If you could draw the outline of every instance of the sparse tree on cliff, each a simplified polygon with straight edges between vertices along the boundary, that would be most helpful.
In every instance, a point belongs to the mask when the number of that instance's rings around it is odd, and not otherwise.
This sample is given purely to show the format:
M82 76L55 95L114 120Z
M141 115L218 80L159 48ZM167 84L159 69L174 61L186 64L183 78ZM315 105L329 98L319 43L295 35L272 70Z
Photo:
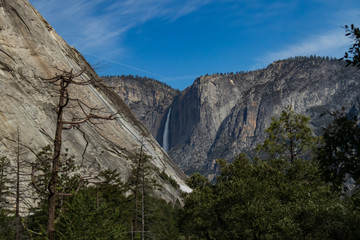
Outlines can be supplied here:
M27 170L28 170L30 166L29 162L21 158L21 156L24 152L22 150L23 145L20 139L20 131L18 130L16 140L7 137L3 137L7 140L15 144L15 150L14 165L10 164L10 161L6 158L2 158L0 161L0 172L2 173L0 179L0 188L5 195L5 201L0 201L6 204L1 207L5 207L5 212L8 217L10 225L0 224L7 233L3 237L0 232L0 239L13 239L17 240L24 239L28 239L24 227L24 222L23 224L21 214L25 214L20 207L25 206L30 206L30 199L34 200L30 195L26 193L27 185L29 181L30 175ZM12 210L15 205L15 212Z

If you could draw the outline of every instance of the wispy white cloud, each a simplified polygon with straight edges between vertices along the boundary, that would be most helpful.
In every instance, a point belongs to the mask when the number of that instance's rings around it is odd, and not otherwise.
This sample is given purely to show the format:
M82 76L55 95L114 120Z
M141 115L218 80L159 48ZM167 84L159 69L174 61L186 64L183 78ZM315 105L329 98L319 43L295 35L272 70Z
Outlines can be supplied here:
M344 36L344 31L340 30L335 31L324 33L326 34L312 36L308 38L293 44L287 46L281 50L269 53L266 58L272 60L281 59L296 56L321 55L321 54L332 55L338 55L339 51L344 49L350 44L350 40Z
M157 77L160 80L164 80L164 81L168 80L168 78L164 76L157 73L152 72L145 69L144 69L121 62L117 60L107 58L89 53L85 52L88 55L104 61L108 63L119 65L127 68L130 69L134 70L143 74L147 74L153 77Z
M348 10L344 10L338 11L335 15L333 19L329 21L333 26L339 25L331 30L321 32L322 28L319 28L319 33L311 35L308 37L300 39L297 41L289 44L285 46L281 49L276 50L268 51L265 55L258 59L258 63L257 67L265 65L277 60L297 56L305 56L314 55L323 56L342 57L345 51L347 51L352 42L349 38L345 36L345 31L341 26L346 24L357 23L360 19L360 9L352 9Z
M127 0L123 1L105 0L29 0L61 34L68 42L81 50L96 53L107 51L111 51L115 48L121 48L121 39L128 30L145 23L153 19L175 20L196 10L213 0Z
M103 56L96 55L86 52L84 52L85 54L96 58L107 63L109 63L125 67L129 69L135 70L137 72L141 74L145 74L151 77L154 77L161 81L168 82L173 82L181 80L193 80L201 75L202 74L190 75L186 75L174 76L168 77L151 71L141 68L124 63L117 60L101 57Z

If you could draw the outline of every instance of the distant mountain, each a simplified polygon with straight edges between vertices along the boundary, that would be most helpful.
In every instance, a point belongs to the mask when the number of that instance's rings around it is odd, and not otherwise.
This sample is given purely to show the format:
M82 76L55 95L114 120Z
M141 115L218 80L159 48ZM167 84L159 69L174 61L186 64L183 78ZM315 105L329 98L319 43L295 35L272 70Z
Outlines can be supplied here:
M27 0L1 0L0 5L0 136L0 156L6 156L11 160L15 159L15 145L12 140L17 139L17 133L19 129L22 144L36 151L48 144L52 144L55 133L57 103L58 99L58 87L46 80L60 74L64 71L84 72L79 78L83 81L90 81L89 85L69 87L70 95L87 105L96 107L108 114L118 112L115 120L102 122L95 120L95 124L80 124L81 131L71 130L63 132L63 149L67 148L77 161L81 160L83 156L87 160L98 163L104 168L117 169L125 181L130 174L132 169L130 157L142 148L152 158L151 163L158 171L151 172L161 186L158 193L161 197L170 201L181 199L181 191L173 187L170 182L164 181L159 175L163 171L180 185L185 186L185 175L162 149L143 124L137 119L119 96L105 85L100 78L77 50L67 44L46 21L32 6ZM81 112L79 105L73 105L67 113L65 117L70 120ZM23 150L22 158L30 160L35 157L28 151ZM87 144L87 152L83 155L84 148Z
M249 72L207 75L197 78L191 86L179 93L168 95L161 85L151 89L159 95L166 96L166 104L157 106L148 104L146 86L137 83L138 88L134 89L131 80L121 83L121 94L134 112L139 113L138 118L143 120L144 116L140 114L148 109L168 109L156 115L156 119L146 121L155 122L152 126L161 126L150 130L162 146L165 138L170 149L168 153L186 173L190 174L197 171L210 175L214 173L217 158L224 158L230 160L241 152L251 153L255 146L265 138L264 130L268 127L272 117L278 115L286 106L291 105L295 111L311 117L311 124L316 134L321 134L321 130L329 121L329 116L320 117L321 114L328 111L339 110L343 107L349 112L359 115L360 109L360 71L351 67L345 67L344 63L334 59L315 57L297 57L292 59L277 61L271 64L267 68ZM168 118L168 133L164 139L165 125ZM139 105L131 99L143 99ZM132 98L128 97L131 91ZM117 86L114 81L112 86Z

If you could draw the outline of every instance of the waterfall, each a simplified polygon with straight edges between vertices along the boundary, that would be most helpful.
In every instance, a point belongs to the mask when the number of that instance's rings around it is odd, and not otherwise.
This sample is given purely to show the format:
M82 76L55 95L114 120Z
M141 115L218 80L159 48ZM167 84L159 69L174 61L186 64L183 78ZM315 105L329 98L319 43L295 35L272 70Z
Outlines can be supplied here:
M169 149L169 124L171 111L171 107L170 106L169 112L168 112L165 124L163 135L163 148L167 153Z

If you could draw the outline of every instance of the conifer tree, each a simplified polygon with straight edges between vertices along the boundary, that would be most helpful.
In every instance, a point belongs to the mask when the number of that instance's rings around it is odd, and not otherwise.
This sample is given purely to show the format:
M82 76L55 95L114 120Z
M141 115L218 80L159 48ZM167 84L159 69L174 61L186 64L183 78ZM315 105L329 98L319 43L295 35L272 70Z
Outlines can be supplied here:
M265 130L267 136L262 144L257 147L257 151L267 154L268 159L287 159L291 162L293 162L297 159L311 159L317 144L319 138L313 136L311 128L309 126L309 120L311 119L300 114L296 114L292 108L289 105L281 114L278 118L273 117L269 128Z
M360 184L360 130L359 123L356 116L347 116L344 114L335 113L335 119L324 129L323 138L323 143L319 148L317 158L324 173L325 179L333 184L334 189L341 190L344 185L344 183L347 179L352 178L356 184Z
M360 69L360 30L359 28L354 26L354 24L351 24L350 27L347 25L345 25L345 29L346 33L345 36L347 36L352 39L353 39L354 42L347 52L345 52L344 57L338 60L345 60L347 64L347 66L351 65L356 67Z
M133 165L132 173L128 181L129 186L133 194L133 202L134 206L133 211L133 217L131 235L131 239L139 239L144 240L146 235L149 231L147 226L148 224L146 212L148 211L148 200L153 189L157 185L155 180L151 177L152 168L150 165L150 156L144 153L143 146L141 146L140 151L132 157Z

